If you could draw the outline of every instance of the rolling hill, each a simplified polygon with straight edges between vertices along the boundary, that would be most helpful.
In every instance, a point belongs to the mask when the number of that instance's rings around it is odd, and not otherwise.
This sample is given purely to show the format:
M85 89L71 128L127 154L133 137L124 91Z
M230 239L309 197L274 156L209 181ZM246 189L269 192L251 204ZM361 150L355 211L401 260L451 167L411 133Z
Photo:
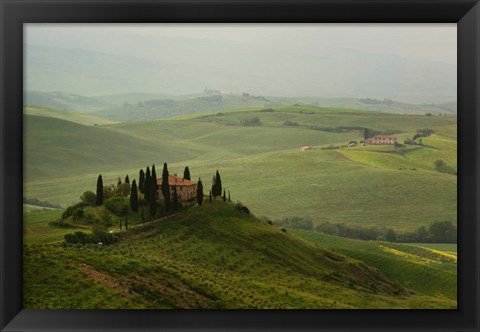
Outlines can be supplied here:
M24 105L29 106L36 106L59 109L62 109L80 112L88 112L107 108L113 106L110 103L81 95L62 92L57 91L53 92L32 91L28 90L24 92Z
M253 216L235 208L234 204L214 201L159 220L137 226L121 233L122 240L114 245L64 246L53 243L39 246L34 244L25 246L24 307L29 309L40 308L205 308L456 308L456 300L444 297L436 297L405 289L392 279L387 279L379 269L371 267L362 262L303 241L257 219Z
M212 174L219 169L225 188L231 192L233 199L243 201L257 215L275 219L290 216L308 216L316 223L327 221L390 227L397 230L411 230L434 221L448 220L456 224L456 176L436 171L433 166L435 159L443 159L449 166L456 167L456 116L402 115L344 109L320 108L306 105L276 106L268 110L252 108L185 116L177 119L109 125L105 127L84 126L52 118L27 116L27 149L25 194L29 197L66 205L76 201L83 191L94 189L98 174L102 173L105 183L116 183L117 177L138 178L138 170L154 163L158 165L168 162L170 173L182 174L184 166L189 166L193 179L203 178L207 194ZM408 146L397 151L392 146L343 148L350 140L358 141L362 140L364 127L382 131L396 131L400 141L412 137L419 128L433 128L435 134L423 139L423 145ZM242 121L257 117L262 124L258 126L242 125ZM309 153L300 153L299 148L306 145L314 147ZM285 126L286 121L294 122L297 126Z
M84 125L104 125L113 124L117 122L110 120L93 115L92 114L76 112L63 109L56 109L47 107L31 106L25 106L24 109L24 114L29 115L42 116L50 118L54 118L68 121Z
M125 167L146 163L160 155L165 156L172 160L179 160L192 158L193 154L183 151L176 151L166 145L162 146L137 138L119 133L104 127L96 126L87 126L64 120L43 116L25 115L24 120L24 127L27 133L24 143L26 183L39 178L50 178L82 174L93 171L118 169L118 165Z

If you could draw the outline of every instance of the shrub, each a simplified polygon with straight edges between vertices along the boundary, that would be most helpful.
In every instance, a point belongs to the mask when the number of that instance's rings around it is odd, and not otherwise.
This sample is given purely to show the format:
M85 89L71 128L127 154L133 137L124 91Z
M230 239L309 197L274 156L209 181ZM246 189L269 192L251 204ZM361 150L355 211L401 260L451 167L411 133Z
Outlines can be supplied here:
M263 125L258 117L255 117L250 119L241 120L240 123L245 126L258 126Z
M73 220L78 220L83 218L84 214L84 209L79 207L80 208L76 208L73 212L72 217L73 215Z
M431 224L428 229L428 237L430 242L439 243L456 243L457 239L457 229L451 222L445 221L438 221Z
M288 120L284 122L284 125L287 126L298 126L298 123L290 121L291 120Z
M86 205L82 202L78 202L80 203L77 203L68 207L67 208L62 214L62 219L65 219L73 215L74 211L78 209L83 209L85 206Z
M247 214L251 213L250 212L250 210L240 202L237 202L237 204L235 206L236 209L240 211L245 212Z
M84 206L95 206L96 204L96 194L91 191L85 191L80 198L81 198L82 203L86 205Z
M455 175L457 175L457 174L456 170L452 167L447 165L443 160L439 159L434 162L435 168L438 171L444 173Z
M109 233L103 228L99 226L93 228L92 234L88 234L84 232L78 231L71 234L67 234L63 237L66 243L75 244L79 244L83 245L88 244L96 244L100 242L105 245L112 244L118 242L119 238L114 234Z

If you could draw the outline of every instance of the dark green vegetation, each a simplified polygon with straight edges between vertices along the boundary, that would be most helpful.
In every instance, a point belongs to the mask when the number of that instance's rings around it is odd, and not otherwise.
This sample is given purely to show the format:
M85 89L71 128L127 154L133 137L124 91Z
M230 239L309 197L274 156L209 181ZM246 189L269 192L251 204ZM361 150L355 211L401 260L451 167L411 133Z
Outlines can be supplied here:
M304 230L313 230L327 234L343 237L365 240L379 240L391 242L410 243L457 243L457 228L451 222L445 221L440 221L434 222L426 227L422 225L412 232L397 232L390 228L373 226L367 227L357 225L323 222L315 226L310 218L293 217L276 220L273 224L278 227L286 227Z
M453 286L448 294L443 288L453 281L449 278L433 281L424 277L438 276L425 269L405 290L405 273L396 275L389 270L369 266L360 261L304 241L259 220L234 204L219 200L194 207L182 213L155 221L130 227L128 231L118 232L119 242L109 245L69 245L53 243L51 238L40 245L25 244L24 303L25 308L292 308L455 308ZM450 266L446 263L445 268L436 270L450 273ZM404 264L406 260L399 256L396 262ZM33 224L31 218L27 216L27 224ZM420 286L420 279L429 286Z

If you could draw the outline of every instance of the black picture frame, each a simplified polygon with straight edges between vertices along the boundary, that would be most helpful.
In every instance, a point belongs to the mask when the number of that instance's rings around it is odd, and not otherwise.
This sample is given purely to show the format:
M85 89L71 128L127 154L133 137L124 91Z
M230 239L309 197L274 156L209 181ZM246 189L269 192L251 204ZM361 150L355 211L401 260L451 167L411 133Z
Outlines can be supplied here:
M0 193L1 231L0 254L0 327L2 331L141 331L230 330L269 331L273 330L364 331L380 330L384 331L479 331L479 240L479 199L480 25L480 3L476 0L353 0L299 1L289 0L217 1L213 0L183 1L152 1L0 0L1 22L1 87L0 94L1 108ZM51 23L124 23L131 22L152 23L156 22L243 23L457 23L458 29L458 237L458 310L202 310L22 310L22 272L23 126L23 23Z

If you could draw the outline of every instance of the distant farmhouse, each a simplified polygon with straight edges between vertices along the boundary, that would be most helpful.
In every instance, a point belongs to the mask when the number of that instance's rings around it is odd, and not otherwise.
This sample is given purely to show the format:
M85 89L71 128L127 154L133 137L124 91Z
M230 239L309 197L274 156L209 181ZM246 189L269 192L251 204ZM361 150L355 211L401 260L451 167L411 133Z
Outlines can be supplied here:
M169 175L169 180L168 178L170 193L170 197L174 197L173 196L174 191L176 187L179 202L186 202L195 200L196 198L197 183L177 176L177 174ZM157 184L159 188L158 193L159 201L163 202L164 200L163 194L161 190L162 178L157 178Z
M366 140L365 139L365 144L370 145L392 145L396 143L397 138L393 136L389 135L377 135L375 136L370 138Z
M311 151L312 149L312 147L310 146L304 146L300 148L300 151L303 152Z

